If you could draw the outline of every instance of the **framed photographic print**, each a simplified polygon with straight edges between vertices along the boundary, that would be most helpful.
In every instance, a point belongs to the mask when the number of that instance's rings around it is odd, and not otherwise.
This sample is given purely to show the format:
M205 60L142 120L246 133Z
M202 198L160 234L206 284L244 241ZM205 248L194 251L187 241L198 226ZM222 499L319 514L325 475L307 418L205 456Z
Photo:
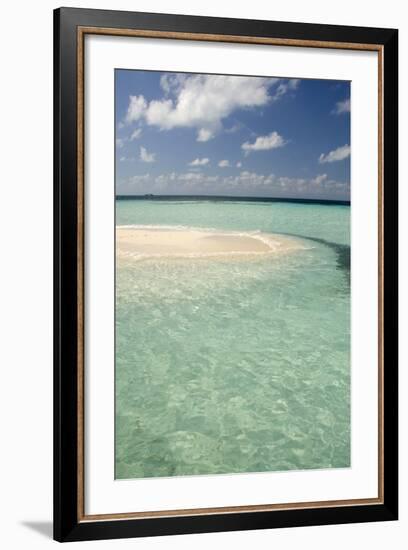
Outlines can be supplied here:
M62 8L55 11L55 330L54 537L59 541L146 536L397 519L397 30Z

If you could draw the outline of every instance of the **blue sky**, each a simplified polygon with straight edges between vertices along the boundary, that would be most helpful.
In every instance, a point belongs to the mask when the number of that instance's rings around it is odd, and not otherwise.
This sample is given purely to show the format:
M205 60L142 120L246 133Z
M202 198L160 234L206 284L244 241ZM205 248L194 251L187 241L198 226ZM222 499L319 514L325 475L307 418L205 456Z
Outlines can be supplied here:
M335 81L191 74L125 70L116 70L115 77L116 159L116 194L212 195L311 198L350 200L350 82Z

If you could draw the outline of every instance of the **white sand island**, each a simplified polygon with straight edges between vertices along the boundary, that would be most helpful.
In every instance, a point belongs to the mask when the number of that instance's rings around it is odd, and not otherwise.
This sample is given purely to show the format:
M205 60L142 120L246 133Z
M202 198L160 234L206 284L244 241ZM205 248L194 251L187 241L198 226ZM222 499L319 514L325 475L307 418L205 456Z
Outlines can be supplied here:
M248 232L218 231L196 228L175 228L159 226L116 226L116 252L118 256L137 259L160 258L221 258L226 256L239 258L254 257L261 255L272 255L285 253L296 249L303 248L300 242L296 238L258 232Z

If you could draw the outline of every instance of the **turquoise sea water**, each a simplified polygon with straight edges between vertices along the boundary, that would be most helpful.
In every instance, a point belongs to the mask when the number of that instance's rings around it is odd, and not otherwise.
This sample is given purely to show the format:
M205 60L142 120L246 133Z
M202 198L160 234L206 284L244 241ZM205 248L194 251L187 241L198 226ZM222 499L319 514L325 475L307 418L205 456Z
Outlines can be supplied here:
M268 255L247 261L225 257L216 261L206 258L124 260L118 257L116 267L116 479L130 478L348 467L350 463L350 289L349 278L350 210L349 206L274 202L116 200L116 225L144 225L204 228L223 231L282 233L297 236L302 246L292 253L275 256Z

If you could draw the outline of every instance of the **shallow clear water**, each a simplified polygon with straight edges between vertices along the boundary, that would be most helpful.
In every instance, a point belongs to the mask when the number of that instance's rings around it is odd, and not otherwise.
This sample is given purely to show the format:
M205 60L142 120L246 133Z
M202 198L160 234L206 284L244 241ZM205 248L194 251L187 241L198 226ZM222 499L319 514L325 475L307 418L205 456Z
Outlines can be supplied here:
M126 478L346 467L350 465L350 291L348 261L350 238L350 208L346 206L306 204L246 202L117 200L116 205L116 225L166 225L246 232L284 233L299 236L301 248L289 254L261 257L248 261L229 259L126 260L117 258L116 291L116 478Z

